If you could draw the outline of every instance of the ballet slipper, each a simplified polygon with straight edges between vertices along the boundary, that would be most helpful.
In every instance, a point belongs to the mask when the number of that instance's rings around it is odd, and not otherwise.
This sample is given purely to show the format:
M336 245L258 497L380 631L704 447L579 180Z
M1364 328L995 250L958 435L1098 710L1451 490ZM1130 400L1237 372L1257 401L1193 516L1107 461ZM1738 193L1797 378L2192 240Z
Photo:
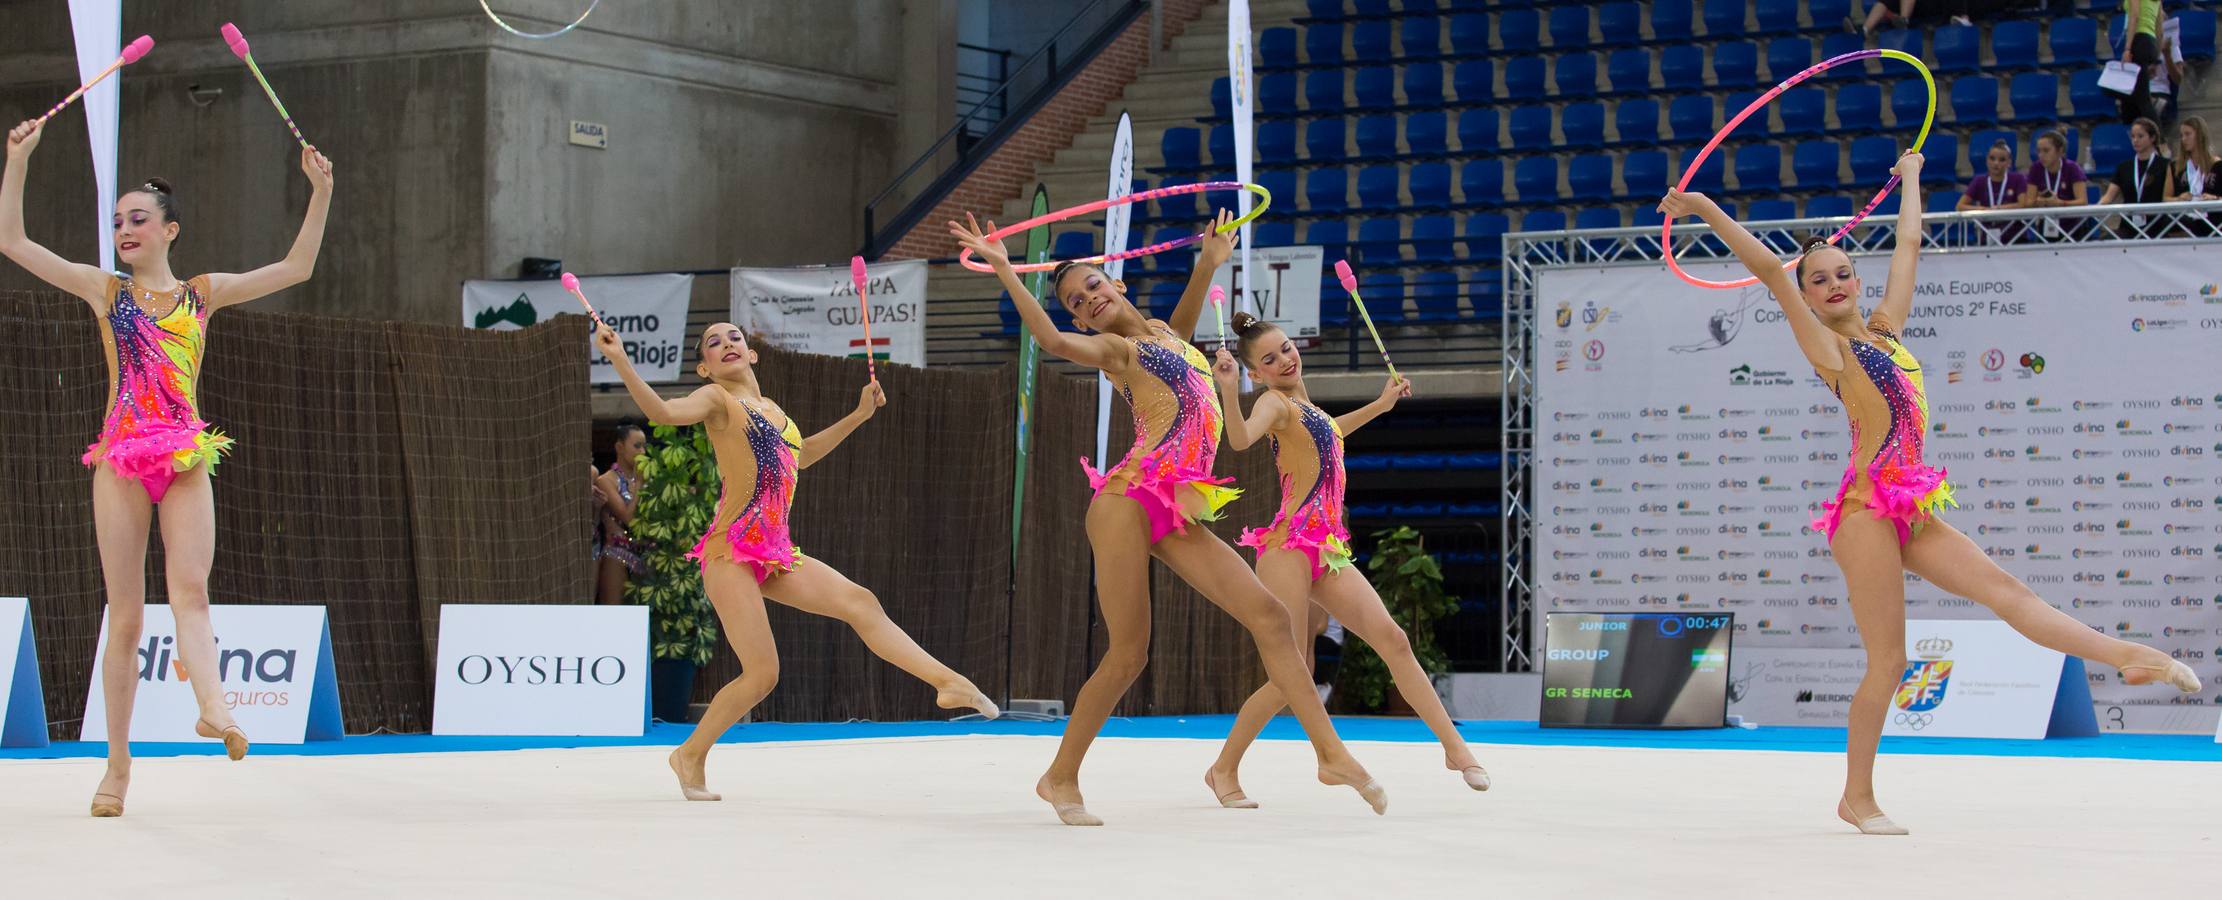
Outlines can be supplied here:
M123 798L117 795L102 793L95 793L90 808L90 815L97 818L120 817L124 814ZM113 802L103 802L103 798L107 798Z
M1204 778L1206 785L1214 794L1217 801L1223 808L1238 809L1255 809L1260 807L1256 801L1247 798L1241 789L1220 793L1212 771L1207 769Z
M682 770L679 758L679 750L675 749L667 758L667 763L677 777L684 799L688 801L721 801L721 795L707 790L705 783L699 781L690 783L686 772Z
M1911 831L1897 824L1880 811L1864 818L1855 818L1846 800L1840 799L1837 813L1840 819L1852 825L1864 834L1875 835L1908 835Z
M2162 683L2175 687L2183 693L2192 694L2198 693L2202 687L2201 682L2194 670L2180 660L2171 659L2166 665L2135 664L2122 666L2120 670L2126 677L2131 670L2138 669L2147 670L2157 673L2153 678L2143 683Z
M207 738L220 738L224 744L228 758L234 762L242 759L247 755L251 745L247 737L236 723L219 730L204 719L198 719L195 725L195 733L199 736Z
M1478 765L1463 768L1462 773L1465 783L1472 789L1476 791L1488 791L1491 785L1490 777L1485 768Z
M1047 789L1048 779L1046 774L1037 784L1037 796L1051 804L1054 812L1062 823L1069 826L1100 826L1104 824L1102 819L1088 812L1081 801L1059 801L1050 796Z

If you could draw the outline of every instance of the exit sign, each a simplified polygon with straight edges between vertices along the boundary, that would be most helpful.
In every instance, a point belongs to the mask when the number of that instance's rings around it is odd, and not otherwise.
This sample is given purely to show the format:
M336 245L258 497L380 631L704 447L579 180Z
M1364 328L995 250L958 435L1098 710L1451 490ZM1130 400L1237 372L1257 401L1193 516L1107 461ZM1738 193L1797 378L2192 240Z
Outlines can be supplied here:
M569 143L599 149L606 149L608 141L608 130L604 124L574 120L570 122Z

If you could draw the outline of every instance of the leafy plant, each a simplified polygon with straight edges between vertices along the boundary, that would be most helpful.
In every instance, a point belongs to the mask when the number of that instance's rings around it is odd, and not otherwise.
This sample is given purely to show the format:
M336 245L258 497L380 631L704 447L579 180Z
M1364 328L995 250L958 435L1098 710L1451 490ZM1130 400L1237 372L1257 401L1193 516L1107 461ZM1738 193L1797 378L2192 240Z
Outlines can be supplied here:
M1369 578L1395 623L1406 632L1420 667L1432 677L1450 672L1449 659L1436 642L1435 631L1438 623L1458 611L1458 598L1444 592L1444 579L1438 562L1425 550L1423 535L1408 526L1374 532L1375 549L1367 565ZM1380 657L1360 640L1345 640L1338 679L1340 695L1357 708L1372 709L1380 707L1394 686L1393 677Z
M652 445L637 461L642 480L637 496L637 508L628 533L638 542L649 572L627 581L626 600L650 607L651 653L654 659L688 660L699 666L708 664L722 639L717 617L704 592L699 563L686 557L714 519L719 480L713 452L704 428L654 425Z

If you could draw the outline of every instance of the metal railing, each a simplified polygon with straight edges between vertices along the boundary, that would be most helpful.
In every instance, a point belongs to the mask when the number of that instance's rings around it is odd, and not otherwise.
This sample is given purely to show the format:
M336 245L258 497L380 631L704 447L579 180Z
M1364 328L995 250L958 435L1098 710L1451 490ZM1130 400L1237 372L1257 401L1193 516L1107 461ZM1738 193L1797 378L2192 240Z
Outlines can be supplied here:
M1148 0L1092 0L1031 56L1011 69L1002 83L983 91L980 100L932 145L868 202L864 209L865 242L861 255L872 260L920 221L983 160L1013 134L1033 113L1150 7ZM992 127L975 129L991 109L997 118Z
M957 42L956 108L953 114L969 124L964 134L976 139L1007 117L1009 109L1008 93L1000 89L1009 82L1012 51ZM974 69L968 71L968 61Z
M1549 363L1539 349L1537 275L1548 268L1662 264L1658 226L1506 233L1504 237L1502 454L1503 482L1499 554L1505 568L1499 607L1504 671L1531 671L1540 648L1531 563L1535 537L1532 511L1536 365ZM1995 210L1923 215L1923 253L2042 252L2047 246L2132 245L2159 243L2222 243L2222 200L2174 203ZM1794 253L1807 233L1832 233L1850 220L1848 216L1744 223L1753 234L1782 253ZM1892 251L1897 234L1895 217L1877 213L1836 244L1851 254ZM1731 258L1705 224L1692 222L1673 231L1673 250L1679 259Z

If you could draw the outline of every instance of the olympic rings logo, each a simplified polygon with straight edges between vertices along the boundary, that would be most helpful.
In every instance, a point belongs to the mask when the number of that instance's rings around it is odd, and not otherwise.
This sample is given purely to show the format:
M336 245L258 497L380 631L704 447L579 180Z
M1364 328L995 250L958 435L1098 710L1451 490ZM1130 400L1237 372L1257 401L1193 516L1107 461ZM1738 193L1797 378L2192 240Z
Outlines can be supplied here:
M1934 721L1934 714L1928 713L1899 712L1893 718L1893 723L1906 728L1916 731L1924 729Z

